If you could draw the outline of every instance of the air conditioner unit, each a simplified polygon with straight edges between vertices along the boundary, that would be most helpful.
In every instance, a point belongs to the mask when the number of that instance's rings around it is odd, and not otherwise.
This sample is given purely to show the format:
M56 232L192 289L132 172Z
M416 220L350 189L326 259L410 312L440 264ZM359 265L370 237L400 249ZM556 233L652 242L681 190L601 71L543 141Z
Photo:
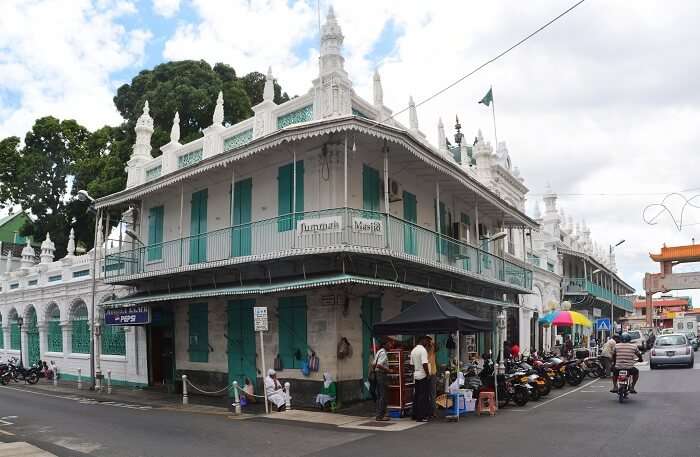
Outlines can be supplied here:
M392 202L401 201L402 199L401 187L399 183L395 180L389 178L389 201Z

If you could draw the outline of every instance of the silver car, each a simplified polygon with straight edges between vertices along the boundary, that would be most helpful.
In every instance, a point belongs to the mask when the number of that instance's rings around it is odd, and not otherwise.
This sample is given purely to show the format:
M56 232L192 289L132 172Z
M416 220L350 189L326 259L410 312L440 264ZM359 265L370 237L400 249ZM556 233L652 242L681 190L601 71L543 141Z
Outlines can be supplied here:
M694 364L694 351L685 335L673 333L675 334L666 334L658 336L651 351L650 360L650 369L654 369L662 365L685 365L691 369Z

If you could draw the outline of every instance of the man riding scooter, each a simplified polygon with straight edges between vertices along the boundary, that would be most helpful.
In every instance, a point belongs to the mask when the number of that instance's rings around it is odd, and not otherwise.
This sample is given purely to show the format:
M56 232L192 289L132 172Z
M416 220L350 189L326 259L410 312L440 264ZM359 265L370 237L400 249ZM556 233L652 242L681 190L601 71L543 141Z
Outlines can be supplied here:
M626 332L621 335L621 342L615 345L613 352L613 375L612 379L613 383L613 389L609 392L614 393L618 393L618 388L617 384L618 374L620 370L626 370L632 378L632 383L629 390L630 394L636 394L635 386L639 378L639 371L634 365L636 361L642 361L642 355L636 345L631 342L631 336Z

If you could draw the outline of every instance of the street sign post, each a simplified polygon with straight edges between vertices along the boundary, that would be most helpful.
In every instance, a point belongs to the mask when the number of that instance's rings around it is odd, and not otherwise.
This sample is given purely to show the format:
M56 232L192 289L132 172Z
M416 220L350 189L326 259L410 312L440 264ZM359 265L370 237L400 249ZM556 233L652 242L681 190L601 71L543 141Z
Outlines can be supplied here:
M598 331L610 331L611 327L610 320L609 318L598 318L600 319L596 319L596 327Z
M264 381L267 371L265 361L265 354L263 332L268 331L268 312L267 307L259 307L253 307L254 329L255 331L259 332L261 352L261 357L263 377L263 389L266 414L269 414L269 406Z

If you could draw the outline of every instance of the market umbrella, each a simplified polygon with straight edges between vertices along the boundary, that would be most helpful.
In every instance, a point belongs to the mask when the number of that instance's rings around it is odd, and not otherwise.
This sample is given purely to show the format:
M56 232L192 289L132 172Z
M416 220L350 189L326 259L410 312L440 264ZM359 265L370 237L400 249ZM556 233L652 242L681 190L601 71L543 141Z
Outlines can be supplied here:
M560 311L559 310L548 313L539 319L539 323L549 326L566 327L571 327L574 325L580 325L586 327L592 327L592 322L582 314L574 311Z

